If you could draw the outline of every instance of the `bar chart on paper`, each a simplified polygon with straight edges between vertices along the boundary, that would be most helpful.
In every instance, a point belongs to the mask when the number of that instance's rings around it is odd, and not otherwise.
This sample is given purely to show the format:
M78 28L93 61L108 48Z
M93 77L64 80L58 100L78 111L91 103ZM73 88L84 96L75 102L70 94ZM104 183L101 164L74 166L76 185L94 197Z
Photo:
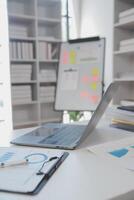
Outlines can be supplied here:
M128 170L134 171L134 137L129 137L131 138L127 138L119 140L114 142L110 142L98 145L93 146L88 148L91 152L95 153L96 155L102 157L104 159L117 164L122 167Z
M104 52L105 40L101 39L96 41L89 41L77 43L63 43L61 46L60 61L59 65L58 82L56 98L56 109L63 110L95 110L101 98L102 94L102 89L104 61Z

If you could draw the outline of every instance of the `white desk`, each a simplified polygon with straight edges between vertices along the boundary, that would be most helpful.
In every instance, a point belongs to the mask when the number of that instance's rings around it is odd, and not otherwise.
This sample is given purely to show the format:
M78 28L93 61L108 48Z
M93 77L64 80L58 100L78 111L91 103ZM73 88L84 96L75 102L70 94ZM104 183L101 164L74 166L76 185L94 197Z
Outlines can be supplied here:
M77 150L71 151L69 156L54 174L38 195L34 196L13 194L9 193L0 193L0 200L61 200L102 200L106 199L127 200L134 200L134 173L125 170L120 168L111 166L108 162L103 161L102 159L98 158L91 153L87 152L83 147L112 140L116 140L120 138L133 136L126 133L128 132L123 132L116 129L110 129L103 125L96 129L92 135L90 135L84 144L83 144ZM15 131L21 134L28 132L23 130L21 131ZM25 148L23 147L17 147L20 148ZM30 147L24 147L27 148L32 148Z

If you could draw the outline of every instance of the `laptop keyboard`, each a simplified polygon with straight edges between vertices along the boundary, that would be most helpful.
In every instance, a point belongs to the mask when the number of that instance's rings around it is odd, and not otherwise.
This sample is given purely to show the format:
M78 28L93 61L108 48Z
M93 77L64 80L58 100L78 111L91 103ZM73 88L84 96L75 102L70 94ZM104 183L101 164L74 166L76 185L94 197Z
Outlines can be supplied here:
M69 145L73 143L78 139L80 138L85 129L85 126L83 125L70 125L72 126L67 125L60 129L56 132L53 134L52 134L39 142L42 144L45 143L45 144L64 145Z

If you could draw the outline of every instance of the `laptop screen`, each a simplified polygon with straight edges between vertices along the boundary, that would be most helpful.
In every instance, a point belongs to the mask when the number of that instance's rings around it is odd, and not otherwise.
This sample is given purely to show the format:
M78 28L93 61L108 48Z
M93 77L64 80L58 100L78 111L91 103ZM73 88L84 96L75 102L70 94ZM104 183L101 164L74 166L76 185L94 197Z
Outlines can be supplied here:
M79 143L85 139L94 129L98 123L105 111L111 101L114 97L114 96L118 94L118 89L119 91L120 87L129 83L131 82L128 81L114 81L116 82L112 82L107 89L102 98L97 108L93 114L88 124L84 133L78 142Z

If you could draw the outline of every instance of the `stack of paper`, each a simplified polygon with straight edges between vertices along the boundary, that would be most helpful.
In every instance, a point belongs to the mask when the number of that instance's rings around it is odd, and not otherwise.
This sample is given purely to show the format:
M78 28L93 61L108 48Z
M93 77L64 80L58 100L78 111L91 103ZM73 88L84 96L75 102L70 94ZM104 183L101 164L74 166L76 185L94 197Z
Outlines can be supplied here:
M55 98L55 86L41 86L40 89L40 100L44 102L54 102Z
M54 69L42 69L44 70L40 70L39 79L40 81L47 82L56 82L57 77L56 76L56 70Z
M39 59L43 60L44 59L48 59L48 50L47 43L45 42L39 42Z
M15 25L11 24L13 25L10 25L9 30L11 38L12 36L15 37L28 37L28 30L27 26L23 26L22 23L20 26L19 24Z
M49 60L54 59L58 59L58 55L59 49L57 44L55 44L57 45L46 42L39 42L39 59L42 60L48 59Z
M51 44L46 42L39 42L39 59L44 60L46 59L51 60L52 59L51 50L52 52L51 48Z
M134 8L133 8L120 12L119 17L119 22L122 23L126 23L130 21L134 21Z
M22 82L29 81L31 80L32 70L32 65L30 64L12 64L11 67L11 81L14 82Z
M31 87L30 85L27 85L23 86L12 86L12 101L14 104L17 103L28 103L32 101L32 94Z
M110 119L111 121L111 126L116 128L125 129L123 130L133 131L134 133L134 105L133 107L125 106L111 106L111 107L107 109L106 113L106 117Z
M124 100L120 100L122 101L120 102L122 106L134 106L134 100L130 99L122 99Z
M133 50L132 51L134 50L134 38L130 39L120 41L120 50L125 51Z

